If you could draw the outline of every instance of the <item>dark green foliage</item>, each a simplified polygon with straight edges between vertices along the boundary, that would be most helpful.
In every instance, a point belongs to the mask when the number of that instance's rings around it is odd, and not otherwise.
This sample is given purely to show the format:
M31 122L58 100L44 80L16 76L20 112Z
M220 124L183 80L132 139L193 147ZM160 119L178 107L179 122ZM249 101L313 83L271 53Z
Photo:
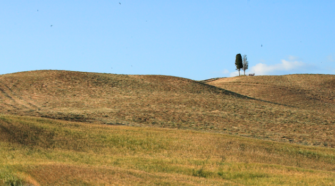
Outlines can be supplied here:
M240 69L242 69L243 68L242 57L240 53L236 55L236 58L235 63L236 67L239 72L239 77L240 75Z

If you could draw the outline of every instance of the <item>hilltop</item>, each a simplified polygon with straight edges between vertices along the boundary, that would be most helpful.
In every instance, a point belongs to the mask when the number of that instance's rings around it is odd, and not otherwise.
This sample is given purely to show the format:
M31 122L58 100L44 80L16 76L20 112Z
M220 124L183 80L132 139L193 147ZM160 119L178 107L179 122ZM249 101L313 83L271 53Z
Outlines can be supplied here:
M220 78L209 81L208 84L215 86L241 94L260 99L296 107L303 109L310 109L315 110L316 107L323 109L334 109L335 99L335 75L311 74L292 74L294 75L272 76L246 76L227 78Z

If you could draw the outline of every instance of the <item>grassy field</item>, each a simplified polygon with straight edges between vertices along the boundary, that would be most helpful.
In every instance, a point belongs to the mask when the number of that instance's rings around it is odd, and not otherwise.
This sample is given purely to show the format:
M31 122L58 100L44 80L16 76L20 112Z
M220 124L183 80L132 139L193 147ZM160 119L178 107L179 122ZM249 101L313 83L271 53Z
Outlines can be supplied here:
M171 76L149 75L121 75L49 70L13 73L0 76L0 154L0 184L29 183L33 185L195 185L335 185L335 150L334 116L335 107L335 75L299 75L220 78L204 81L197 81Z
M144 127L113 126L97 124L90 124L22 116L1 115L0 120L1 133L0 156L1 177L7 183L30 183L36 185L137 185L335 185L335 150L331 148L311 147L280 142L275 142L222 134L187 130L150 128Z

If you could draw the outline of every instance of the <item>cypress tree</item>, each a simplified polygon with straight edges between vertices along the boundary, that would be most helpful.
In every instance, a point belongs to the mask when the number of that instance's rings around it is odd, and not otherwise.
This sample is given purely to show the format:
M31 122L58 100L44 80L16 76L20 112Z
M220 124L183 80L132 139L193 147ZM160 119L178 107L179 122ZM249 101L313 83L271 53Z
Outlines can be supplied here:
M236 55L236 57L235 64L237 69L235 69L239 71L239 77L240 75L240 69L242 69L243 68L242 57L240 53Z

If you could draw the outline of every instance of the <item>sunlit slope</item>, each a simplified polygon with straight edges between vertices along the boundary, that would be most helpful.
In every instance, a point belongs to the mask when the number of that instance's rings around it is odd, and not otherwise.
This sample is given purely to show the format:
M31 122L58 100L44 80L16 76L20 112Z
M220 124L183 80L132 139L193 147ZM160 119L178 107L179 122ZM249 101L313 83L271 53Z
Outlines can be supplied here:
M212 81L208 81L208 84L212 85L236 92L241 94L260 99L305 109L314 109L316 108L335 111L335 75L307 74L293 74L295 75L272 76L245 76L229 78L220 78Z
M223 134L172 129L141 127L115 126L56 120L34 117L0 115L0 185L19 185L19 183L30 183L36 186L61 185L260 185L335 185L335 150L331 148L314 147L233 136Z
M147 110L168 111L179 110L187 105L195 106L193 110L199 110L198 106L207 107L205 97L209 95L216 96L215 98L228 99L232 98L237 99L248 99L228 91L187 79L170 76L151 76L149 75L139 76L104 74L64 71L33 71L2 75L0 79L1 112L6 112L14 114L41 115L54 118L83 121L109 120L108 117L112 114L114 118L130 120L126 116L125 110L144 109L143 112ZM132 112L133 117L130 121L138 122L149 121L151 117L143 113L138 116L139 112Z
M0 112L10 114L36 116L67 120L106 124L119 124L131 126L145 126L164 127L186 129L205 130L272 140L319 146L335 147L334 118L334 112L330 112L329 107L320 107L323 109L314 110L282 105L271 101L267 101L260 98L255 99L243 95L237 91L231 91L188 79L170 76L150 75L122 75L48 70L50 71L34 71L0 75Z

